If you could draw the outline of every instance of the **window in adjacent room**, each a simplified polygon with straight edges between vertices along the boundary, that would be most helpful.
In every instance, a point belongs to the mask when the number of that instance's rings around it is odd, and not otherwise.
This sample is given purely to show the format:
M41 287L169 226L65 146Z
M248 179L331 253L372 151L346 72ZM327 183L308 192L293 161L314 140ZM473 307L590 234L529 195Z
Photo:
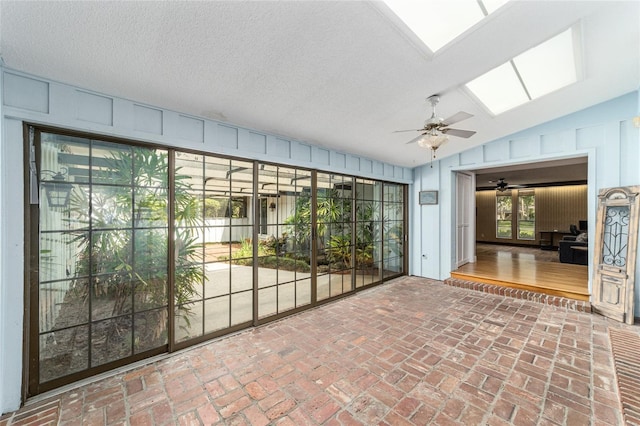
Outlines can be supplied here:
M497 220L496 237L510 239L512 238L512 201L511 194L496 195L496 216Z
M517 238L523 240L535 240L535 195L533 191L519 191L518 196L518 234Z

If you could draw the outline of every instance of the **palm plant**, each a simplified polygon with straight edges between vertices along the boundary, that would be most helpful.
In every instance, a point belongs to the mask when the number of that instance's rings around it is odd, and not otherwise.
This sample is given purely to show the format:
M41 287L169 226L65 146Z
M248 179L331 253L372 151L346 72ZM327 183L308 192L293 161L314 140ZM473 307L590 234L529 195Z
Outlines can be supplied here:
M169 277L168 272L168 192L169 188L168 153L164 151L135 147L128 150L115 150L100 162L100 169L93 169L91 193L86 190L74 191L70 204L70 212L82 223L91 224L92 233L84 230L75 231L73 242L79 249L75 271L75 285L84 301L92 296L92 319L120 318L135 313L144 317L143 326L136 325L135 351L141 351L166 344L168 337L167 328L168 314L167 310ZM175 237L176 245L174 284L174 295L177 314L188 318L190 312L184 305L204 282L204 271L194 260L198 257L197 237L190 226L196 223L200 215L198 199L190 193L191 186L187 177L177 170L174 177L176 222L184 226L176 229ZM121 354L106 356L111 359L127 355L125 349L117 350L122 331L117 321L113 321L106 333L104 347L110 351L112 346Z

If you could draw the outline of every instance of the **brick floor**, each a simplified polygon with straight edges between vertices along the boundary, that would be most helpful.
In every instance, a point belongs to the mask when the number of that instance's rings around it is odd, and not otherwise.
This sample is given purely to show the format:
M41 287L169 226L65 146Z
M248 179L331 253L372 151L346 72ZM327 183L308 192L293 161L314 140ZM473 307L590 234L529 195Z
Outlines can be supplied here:
M538 303L448 286L441 282L414 277L405 277L259 328L252 329L176 354L169 358L60 394L59 425L152 425L178 424L281 425L411 425L439 424L444 425L589 425L623 424L608 336L609 327L638 333L634 327L609 321L601 316ZM20 412L3 418L0 424L28 424L17 419Z

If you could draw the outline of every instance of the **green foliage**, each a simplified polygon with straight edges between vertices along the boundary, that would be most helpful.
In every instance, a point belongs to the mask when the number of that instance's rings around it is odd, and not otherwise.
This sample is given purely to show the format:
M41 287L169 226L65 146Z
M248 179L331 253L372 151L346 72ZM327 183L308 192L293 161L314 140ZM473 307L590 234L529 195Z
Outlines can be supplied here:
M168 220L168 160L166 152L137 147L124 150L113 150L111 157L105 159L105 165L96 174L100 181L117 182L123 185L94 185L90 200L86 191L74 191L70 204L71 213L82 223L91 224L92 234L78 230L71 241L81 249L77 259L76 277L94 276L92 287L94 297L112 300L112 311L101 313L105 317L115 317L129 313L133 288L134 303L137 311L150 308L167 306L169 278L167 264L169 238L166 227ZM195 261L200 255L196 241L197 237L190 228L177 228L175 237L176 247L174 294L177 310L185 317L189 316L189 310L181 305L189 301L206 278L202 269ZM187 176L176 171L175 182L175 219L182 225L193 225L198 223L199 200L190 193L191 188ZM167 315L165 310L156 311L155 321L149 321L148 333L140 339L147 348L167 343ZM82 293L85 300L89 295L88 280L80 277L76 282L85 287ZM115 329L109 334L114 338L119 332ZM134 185L133 195L127 183Z
M351 234L345 235L334 235L330 237L327 252L330 262L341 263L347 268L351 268Z

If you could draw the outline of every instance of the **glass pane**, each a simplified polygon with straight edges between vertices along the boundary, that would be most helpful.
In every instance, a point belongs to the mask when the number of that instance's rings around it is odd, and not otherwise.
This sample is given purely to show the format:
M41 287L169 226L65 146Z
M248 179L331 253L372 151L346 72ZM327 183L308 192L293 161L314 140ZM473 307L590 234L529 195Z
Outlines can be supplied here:
M291 283L279 285L278 288L278 312L280 313L295 308L295 285L292 281Z
M132 355L132 317L128 315L121 317L113 318L91 324L91 366L95 367L109 362L118 360Z
M136 274L145 281L150 280L166 280L168 272L167 265L168 232L166 228L159 228L155 229L136 230L134 233L134 269Z
M133 173L134 185L140 187L146 187L149 194L157 195L164 199L164 191L155 192L161 188L165 189L168 188L168 152L163 150L155 150L139 147L132 147L133 163Z
M276 284L278 279L277 264L277 260L274 256L266 257L262 256L264 257L259 257L258 262L259 266L258 271L258 286L261 288L269 286Z
M92 320L104 319L131 313L133 295L131 277L129 274L110 274L108 275L101 275L93 278L91 289L91 316Z
M277 311L277 287L267 287L269 288L260 289L258 293L258 314L259 318L263 318L267 316L275 314Z
M322 274L317 277L317 300L320 301L329 298L330 290L330 274Z
M350 274L346 275L340 272L330 273L330 292L329 296L332 297L342 294L344 291L344 285L348 283L350 284L351 278Z
M134 192L134 227L165 227L168 219L168 201L166 189L136 188Z
M80 371L87 369L89 365L88 344L89 344L88 325L42 334L39 340L39 347L40 351L39 358L40 362L39 367L40 382L42 383Z
M200 301L179 306L176 307L175 322L175 331L174 329L176 343L203 335L203 302Z
M603 241L602 263L606 265L610 265L622 268L626 267L627 261L627 256L629 232L630 206L607 206L605 214L605 219Z
M89 186L85 185L69 184L70 193L68 206L61 208L52 207L48 199L48 188L43 180L40 193L40 204L41 208L40 215L40 231L53 231L57 230L64 231L71 231L85 229L89 228Z
M205 301L205 333L209 333L223 329L228 328L230 324L229 308L229 296L225 296L208 300Z
M85 243L86 251L82 256L87 256L91 255L93 263L91 267L94 274L98 274L109 273L118 270L120 271L128 269L132 262L132 250L131 231L118 230L110 231L93 232L91 236L91 246Z
M91 225L93 229L132 227L132 191L131 187L102 186L92 185L91 204Z
M512 199L510 194L508 195L497 195L496 198L497 227L496 238L512 238L511 222L512 216Z
M134 353L139 353L168 344L168 323L167 308L153 310L137 313L134 317Z
M231 325L235 325L251 321L253 318L253 293L250 291L246 291L231 296Z
M518 193L518 239L531 240L535 240L535 195L532 193L529 194L525 193Z
M48 232L40 234L40 244L39 257L40 267L39 276L41 282L65 279L76 277L85 276L89 275L89 258L85 246L88 233L76 233Z
M231 265L228 263L217 262L213 263L205 264L205 273L206 275L204 297L209 298L224 295L230 293L231 279L230 275L231 271Z
M134 285L134 308L135 312L138 312L167 305L167 285L168 287L166 274L164 278L150 279L142 281L137 281Z
M296 282L296 307L307 305L311 303L311 279L304 279Z
M125 145L105 142L101 141L95 141L92 143L91 158L91 183L96 184L125 185L126 186L132 185L133 159L131 151L131 147Z
M39 328L40 332L46 332L56 329L60 329L87 323L89 320L89 304L86 303L87 297L87 279L75 280L40 284L39 289Z

